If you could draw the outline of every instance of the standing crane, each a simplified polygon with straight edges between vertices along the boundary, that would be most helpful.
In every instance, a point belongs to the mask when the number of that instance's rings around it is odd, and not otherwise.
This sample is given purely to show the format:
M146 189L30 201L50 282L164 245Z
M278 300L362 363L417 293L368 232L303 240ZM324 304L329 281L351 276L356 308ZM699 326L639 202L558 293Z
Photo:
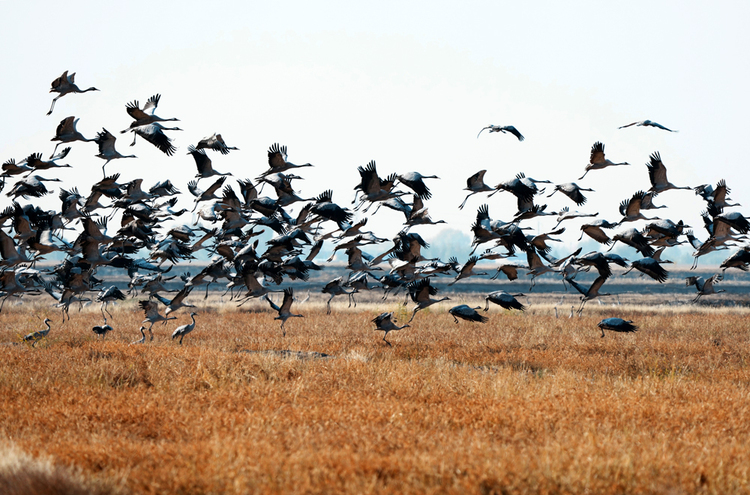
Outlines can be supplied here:
M130 345L144 344L146 340L145 332L145 328L144 326L140 326L140 331L142 336L141 339L134 341L129 344Z
M174 331L172 335L172 340L179 336L180 338L179 345L182 345L183 340L185 336L189 333L194 330L195 326L195 317L197 313L191 311L190 315L192 322L188 324L177 327Z
M90 91L100 91L94 87L90 87L84 90L79 89L77 85L74 83L75 77L75 73L68 75L67 69L61 76L52 81L51 86L50 93L58 93L58 95L52 99L52 103L47 115L51 115L56 101L63 96L70 93L84 93Z
M384 331L383 341L389 346L393 345L386 339L388 332L405 328L410 327L408 323L401 326L397 326L395 322L392 320L393 316L393 312L383 312L371 321L377 325L376 330Z
M26 335L23 339L26 342L32 342L32 347L34 347L36 343L47 336L50 330L50 323L52 320L46 317L43 323L46 325L46 329L39 330Z

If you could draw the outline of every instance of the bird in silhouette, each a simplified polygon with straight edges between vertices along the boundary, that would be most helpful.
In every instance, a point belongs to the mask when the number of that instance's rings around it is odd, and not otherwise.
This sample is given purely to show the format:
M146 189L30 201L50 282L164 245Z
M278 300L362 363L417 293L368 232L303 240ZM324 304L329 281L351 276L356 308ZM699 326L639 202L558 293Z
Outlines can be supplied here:
M56 129L55 137L52 138L51 141L58 141L52 154L54 156L59 145L64 143L68 143L76 141L85 141L83 142L95 141L95 138L89 139L85 138L81 133L77 131L76 127L79 120L72 116L70 116L62 120Z
M584 175L577 180L582 180L590 170L599 170L610 166L631 165L626 162L616 163L606 159L604 151L604 144L600 142L595 142L591 149L589 164L586 166Z
M596 325L601 329L602 333L601 337L604 338L605 335L604 330L608 330L617 332L630 333L638 331L638 327L634 325L632 320L626 320L617 317L605 318Z
M411 317L408 323L412 321L417 312L441 301L450 300L450 297L444 297L440 299L433 299L429 296L437 295L438 289L430 284L430 278L425 278L409 283L407 287L410 296L417 305L414 309Z
M498 290L490 293L485 297L486 305L484 309L485 312L489 310L489 306L490 302L498 305L507 310L515 309L516 310L525 311L526 307L515 298L525 294L518 294L512 295L502 290Z
M263 296L268 302L273 310L278 312L278 316L273 319L276 320L281 320L281 327L284 337L285 335L285 331L284 327L286 320L292 317L304 317L304 315L296 314L291 313L291 306L294 300L293 289L291 287L284 289L284 298L281 306L276 305L268 296L267 294Z
M136 155L123 155L115 150L115 145L116 137L104 128L97 134L95 141L99 148L99 154L95 155L100 158L106 160L102 168L103 173L106 178L105 166L113 159L126 158L136 158Z
M473 308L467 305L463 304L449 309L449 313L453 316L455 323L458 324L458 318L460 318L467 321L484 323L488 321L488 318L478 313L476 310L481 308L481 306L475 307Z
M90 91L100 91L94 87L90 87L84 90L79 89L75 82L75 73L68 74L67 69L62 75L54 80L51 85L50 93L58 93L58 95L52 99L52 103L47 115L51 115L53 111L56 101L67 94L72 93L84 93Z
M679 131L669 129L666 127L650 120L645 120L641 121L634 122L623 126L618 127L618 129L626 128L632 126L646 126L653 127L671 132L677 132Z
M702 296L714 294L722 292L727 292L723 289L715 289L714 285L720 282L724 277L720 274L716 274L706 279L700 277L692 276L686 278L686 286L694 285L698 292L697 296L692 300L695 304Z
M113 327L108 324L106 318L103 325L97 325L93 327L92 328L93 333L97 335L102 337L103 340L105 338L107 333L113 330Z
M490 133L496 132L509 133L513 135L520 141L524 141L524 137L514 126L508 125L510 126L504 126L490 125L481 129L478 134L477 139L481 133L485 130L489 129Z

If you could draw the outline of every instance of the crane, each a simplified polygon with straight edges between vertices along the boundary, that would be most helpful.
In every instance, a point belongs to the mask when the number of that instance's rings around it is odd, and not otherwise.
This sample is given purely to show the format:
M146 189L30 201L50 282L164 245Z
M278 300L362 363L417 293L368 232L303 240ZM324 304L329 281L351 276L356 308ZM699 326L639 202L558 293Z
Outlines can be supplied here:
M600 274L588 288L586 288L571 279L565 280L574 287L578 292L582 294L581 300L581 304L577 312L580 317L582 313L586 302L601 296L609 296L612 294L606 293L598 293L607 278L607 277Z
M39 330L26 335L23 339L26 342L32 342L32 347L34 347L36 343L47 336L50 330L50 323L52 320L46 317L43 324L46 325L46 329Z
M227 146L220 133L215 133L208 137L201 139L195 147L197 149L211 149L219 152L224 155L228 154L232 150L238 150L238 148L234 147Z
M585 173L577 180L582 180L590 170L598 170L612 166L631 165L627 162L616 163L605 158L604 148L604 144L598 141L594 143L591 149L589 164L585 167Z
M393 345L386 339L387 335L390 331L398 330L410 327L408 323L401 326L397 326L393 319L393 312L383 312L371 321L376 324L376 330L384 331L383 340L389 347Z
M140 330L142 337L142 338L132 342L128 345L131 345L144 344L146 340L145 331L145 327L141 325L139 330Z
M113 327L108 324L106 318L103 325L97 325L93 327L92 328L93 333L97 335L102 337L102 341L105 338L107 333L113 330Z
M488 170L481 170L468 178L466 182L467 186L464 190L470 191L470 192L459 206L459 209L463 209L469 197L475 194L482 192L491 192L495 189L491 187L484 183L484 176Z
M278 316L273 319L275 320L281 320L281 327L284 338L286 333L284 327L286 321L291 317L304 317L304 315L291 313L291 306L294 300L293 289L291 287L284 289L284 297L281 306L276 305L268 296L267 294L263 296L269 303L272 309L278 312Z
M671 132L680 132L678 131L669 129L661 124L654 122L650 120L645 120L641 121L637 121L623 126L618 127L618 129L626 128L632 126L646 126L653 127Z
M134 155L123 155L115 150L115 145L116 137L104 128L97 134L95 141L99 148L99 154L95 155L100 158L106 160L102 168L103 174L106 178L105 166L113 159L126 158L138 158Z
M437 295L438 289L430 284L430 278L424 278L407 284L407 288L412 299L417 305L414 309L411 317L408 323L412 321L417 312L434 304L451 299L448 297L444 297L440 299L433 299L429 296Z
M604 338L605 334L604 329L618 332L630 333L638 331L638 327L634 325L632 320L626 320L616 317L610 317L602 320L596 325L601 329L602 333L601 337Z
M686 286L696 285L695 286L698 292L697 296L693 300L694 303L698 301L702 296L723 292L727 292L723 289L715 290L714 285L720 282L723 278L722 274L716 274L706 279L702 277L691 276L686 278Z
M50 93L58 93L58 95L53 98L50 109L46 115L51 115L53 111L55 103L58 99L70 93L84 93L90 91L100 91L94 87L90 87L84 90L79 89L75 82L75 73L68 74L67 69L61 76L52 81L51 86Z
M517 297L524 296L524 294L517 294L513 295L508 293L503 290L499 290L490 293L485 297L486 305L484 309L485 312L489 310L489 303L491 302L498 305L507 310L516 309L516 310L525 311L526 307L515 298Z
M147 329L150 335L150 340L153 341L153 336L152 327L154 323L161 321L165 324L169 320L177 319L175 316L166 317L160 314L158 310L158 303L150 300L139 300L139 305L145 314L145 319L140 323L142 324L147 322L151 323Z
M149 98L143 108L140 108L138 100L126 104L126 111L133 119L133 121L127 129L121 131L123 134L129 131L133 131L136 127L144 126L158 122L173 121L180 121L176 118L161 118L154 113L159 103L161 95L157 94Z
M102 289L98 294L95 299L97 302L101 302L101 306L100 309L106 322L105 310L112 318L112 314L107 310L108 303L118 300L125 300L126 298L125 293L124 295L120 289L113 285L105 289Z
M475 307L473 308L465 304L461 304L449 309L449 313L453 316L455 323L458 324L458 318L460 318L467 321L484 323L488 321L487 317L480 314L475 310L481 309L481 306Z
M481 129L478 134L477 137L485 130L489 129L490 133L496 132L509 133L513 135L520 141L524 141L524 137L515 127L511 125L505 126L489 125Z
M182 345L183 340L185 336L189 333L194 330L195 326L195 316L197 316L197 313L191 311L190 315L192 322L188 324L177 327L174 331L172 335L173 341L176 337L180 337L179 345Z
M559 191L568 197L576 203L576 205L581 206L587 202L587 198L582 195L581 191L594 192L594 190L590 188L582 188L573 182L566 183L555 185L555 190L546 197L550 197Z
M76 127L79 120L73 116L69 116L62 120L56 129L55 135L50 141L58 141L52 154L52 158L55 155L57 148L60 144L73 142L76 141L82 141L86 142L95 141L95 138L89 139L85 138L81 133L77 131Z
M232 175L231 173L221 173L213 169L212 162L203 149L198 149L191 145L188 148L188 153L194 158L198 172L195 177L198 178L205 178L217 175L221 176Z
M658 194L667 190L674 189L681 189L692 190L693 188L689 186L676 186L667 180L667 170L661 159L659 152L655 152L650 155L650 162L646 164L649 174L649 178L652 186L648 191Z

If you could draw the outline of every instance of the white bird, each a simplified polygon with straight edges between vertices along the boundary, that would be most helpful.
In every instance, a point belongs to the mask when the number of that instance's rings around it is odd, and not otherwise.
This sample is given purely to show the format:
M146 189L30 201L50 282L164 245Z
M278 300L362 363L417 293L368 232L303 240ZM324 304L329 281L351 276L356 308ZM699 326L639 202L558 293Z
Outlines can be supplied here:
M70 93L84 93L90 91L100 91L94 87L90 87L84 90L79 89L77 85L74 83L75 73L68 75L67 69L62 75L54 80L51 85L50 93L59 93L52 101L52 103L47 115L51 115L56 101L63 96Z
M618 129L626 128L634 125L637 126L648 126L657 128L671 132L677 132L679 131L669 129L662 125L652 121L648 120L639 121L635 122L622 126L618 127Z
M481 133L488 128L490 133L495 132L509 133L515 136L519 141L523 141L525 139L523 135L513 126L505 126L489 125L489 126L482 128L478 134L477 139Z
M453 316L455 323L458 324L458 318L460 318L467 321L484 323L488 321L488 318L478 313L476 310L481 308L481 306L475 307L474 308L467 306L469 305L462 304L449 309L449 313Z
M283 336L285 336L285 331L284 327L286 320L292 317L304 317L304 315L296 314L291 313L291 306L294 300L293 291L291 287L284 290L284 298L281 306L279 306L269 299L267 294L264 296L269 303L272 309L278 312L278 316L273 319L276 320L281 320L281 328L283 332Z
M584 175L577 180L582 180L590 170L599 170L610 166L631 165L627 162L616 163L606 159L604 151L604 144L600 142L595 142L591 149L590 158L590 163L586 166Z
M138 158L134 155L123 155L115 150L115 145L116 137L104 128L97 135L95 141L99 148L99 154L95 155L100 158L106 160L102 168L104 176L106 177L105 167L112 159L127 158Z
M632 320L624 320L621 318L613 317L604 319L596 325L601 329L602 333L601 337L604 338L605 335L604 330L612 330L610 331L629 333L637 331L638 327L634 325Z
M388 332L405 328L410 327L408 323L398 327L392 319L393 317L393 312L383 312L371 321L377 325L376 330L384 331L383 341L390 346L392 346L390 342L386 339Z
M172 335L172 340L179 336L180 338L179 344L181 345L185 335L186 335L195 329L195 317L197 313L191 311L190 315L192 322L188 324L177 327L174 331Z
M32 347L34 347L37 342L47 336L50 330L50 323L52 320L46 317L43 323L48 327L45 329L33 332L25 336L23 339L26 342L32 342Z

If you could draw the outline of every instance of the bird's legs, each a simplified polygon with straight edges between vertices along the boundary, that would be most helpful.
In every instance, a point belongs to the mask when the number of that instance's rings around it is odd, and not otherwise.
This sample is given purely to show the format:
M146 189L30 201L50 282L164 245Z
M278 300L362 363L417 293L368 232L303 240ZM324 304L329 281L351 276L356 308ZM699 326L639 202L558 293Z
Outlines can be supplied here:
M389 346L392 347L392 344L388 341L386 340L387 332L386 332L383 337L383 341Z

